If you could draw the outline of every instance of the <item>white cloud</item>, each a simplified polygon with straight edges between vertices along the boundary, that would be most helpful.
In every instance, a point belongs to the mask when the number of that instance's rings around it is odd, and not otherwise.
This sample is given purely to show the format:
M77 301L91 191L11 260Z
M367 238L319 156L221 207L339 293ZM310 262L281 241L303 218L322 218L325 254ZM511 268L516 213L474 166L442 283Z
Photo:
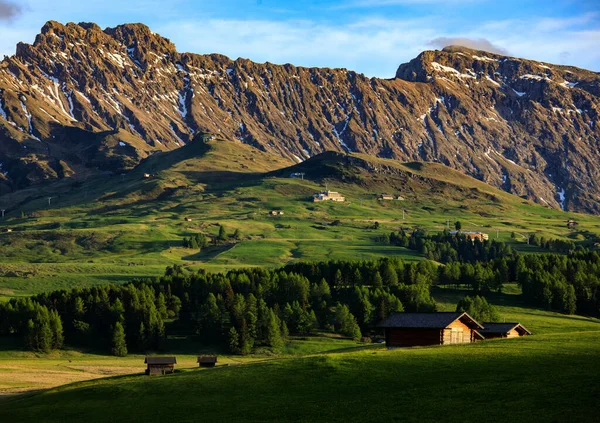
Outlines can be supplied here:
M505 50L516 56L553 63L563 64L566 59L573 65L600 71L600 51L597 47L600 39L600 32L593 14L582 15L563 19L537 17L521 20L491 20L468 24L443 16L429 16L412 19L390 19L365 16L348 23L336 24L306 20L206 19L179 20L166 18L163 24L151 25L152 30L172 40L180 51L190 51L196 53L222 53L232 58L245 57L257 62L290 63L301 66L344 67L370 76L393 77L399 64L412 59L422 51L431 48L430 41L437 38L454 39L460 38L474 40L485 39L496 48ZM13 54L18 41L32 42L41 25L28 23L28 28L3 28L0 40L0 54Z
M598 47L600 28L585 30L575 29L590 22L593 16L588 14L564 19L533 18L525 20L488 21L466 28L439 16L431 16L417 19L397 20L378 18L365 18L342 25L334 25L304 21L219 20L173 22L154 29L175 42L179 49L201 53L219 52L233 58L246 57L258 62L291 63L304 66L345 67L371 76L390 77L394 75L398 65L413 58L423 50L431 48L430 41L436 39L455 39L486 40L495 51L507 51L515 56L561 64L567 56L573 65L598 70L600 66L600 51Z
M250 20L208 20L201 24L191 21L175 22L158 27L155 31L168 37L182 50L206 53L218 52L233 58L246 57L259 62L290 63L303 66L344 67L373 76L392 77L403 58L417 55L425 46L424 42L436 35L434 30L425 26L423 20L392 21L383 19L368 19L341 26L332 26L306 21L293 21L281 22Z

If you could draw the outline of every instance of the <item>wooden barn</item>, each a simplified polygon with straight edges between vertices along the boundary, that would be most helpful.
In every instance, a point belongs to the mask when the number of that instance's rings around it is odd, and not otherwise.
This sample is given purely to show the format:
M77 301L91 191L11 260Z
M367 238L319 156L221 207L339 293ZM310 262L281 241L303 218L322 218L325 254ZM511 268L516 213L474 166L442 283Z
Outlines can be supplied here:
M213 355L205 355L201 356L197 356L197 362L199 363L199 367L215 367L217 362L217 356Z
M485 328L479 332L487 339L496 338L513 338L527 335L531 335L531 332L519 323L493 323L489 322L487 323L483 323L484 327Z
M175 357L145 357L145 364L147 364L146 375L162 375L167 374L174 373L174 366L177 362Z
M385 330L386 347L390 348L469 343L484 339L480 331L483 327L465 312L435 312L433 313L394 313L377 326Z

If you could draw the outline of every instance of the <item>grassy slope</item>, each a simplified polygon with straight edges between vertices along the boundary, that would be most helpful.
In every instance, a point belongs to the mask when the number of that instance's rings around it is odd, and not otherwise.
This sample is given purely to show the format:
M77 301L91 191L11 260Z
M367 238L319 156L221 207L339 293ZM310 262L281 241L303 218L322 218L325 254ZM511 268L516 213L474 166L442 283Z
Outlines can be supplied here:
M140 374L145 368L143 355L132 354L122 358L75 350L63 350L45 354L35 353L19 349L12 340L2 339L0 346L0 395L42 390L75 382L128 374ZM364 344L359 344L354 341L326 334L307 337L293 338L275 355L269 351L259 351L251 356L231 356L218 348L206 347L190 340L169 340L168 353L177 355L178 369L188 369L197 367L196 360L198 354L203 353L219 354L219 366L228 365L236 365L282 357L287 357L336 351L364 348Z
M266 154L244 144L216 141L209 144L192 143L173 152L154 155L129 174L93 180L74 186L65 181L20 192L0 198L1 205L11 210L4 224L21 231L0 235L0 298L84 285L126 281L138 277L152 277L162 274L166 266L179 263L193 270L202 267L212 271L221 271L242 266L278 266L295 260L366 259L392 254L412 261L421 259L417 254L404 249L377 244L372 240L376 235L403 227L420 227L439 232L449 221L462 220L464 229L484 230L514 244L517 248L528 249L524 242L510 240L510 232L538 232L554 237L567 237L576 240L600 232L600 219L594 216L565 213L529 203L437 164L402 164L389 160L368 158L373 164L394 167L433 184L419 187L390 175L358 173L357 183L345 183L338 178L323 179L315 177L321 164L317 161L305 180L286 178L287 170L276 177L263 173L291 165L283 159ZM240 243L199 252L180 248L182 238L201 231L217 233L217 223L224 224L229 232L240 229L244 236ZM315 204L309 201L311 195L326 185L346 195L348 202L341 204ZM407 201L379 202L376 198L381 191L402 194ZM566 219L573 216L581 223L577 232L569 232L565 226ZM283 209L286 215L273 217L266 213L272 209ZM342 223L336 227L320 225L336 219ZM382 223L379 230L368 229L374 221ZM52 208L47 207L47 196L52 196ZM34 217L21 218L21 210ZM149 180L143 177L144 173L154 174ZM194 221L184 222L183 217L191 217ZM402 221L402 209L407 217Z
M503 294L493 298L503 316L522 321L536 336L511 340L493 340L470 345L421 348L389 351L377 346L362 351L339 354L332 353L298 358L285 358L206 370L189 370L167 377L126 376L73 384L41 393L3 399L0 403L0 420L24 421L199 421L515 421L594 421L598 412L597 399L600 394L600 383L597 378L600 367L600 325L598 321L575 316L570 317L532 309L521 308L515 295ZM440 289L436 294L443 308L450 309L464 292Z

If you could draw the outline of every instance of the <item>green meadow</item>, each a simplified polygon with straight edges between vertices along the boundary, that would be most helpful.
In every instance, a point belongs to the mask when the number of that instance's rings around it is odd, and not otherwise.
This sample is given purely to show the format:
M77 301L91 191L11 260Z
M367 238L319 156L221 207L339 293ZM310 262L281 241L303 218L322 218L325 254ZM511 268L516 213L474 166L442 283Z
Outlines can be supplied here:
M533 332L534 336L507 340L490 340L467 345L387 350L380 344L357 344L349 340L319 337L292 340L281 354L274 356L223 357L215 369L197 369L192 354L178 354L177 374L160 377L141 376L143 359L140 355L120 358L65 352L60 356L33 357L13 351L0 353L0 378L11 379L7 374L26 379L15 367L22 366L42 378L69 367L82 373L102 368L107 378L72 383L47 390L19 395L10 395L0 399L0 420L5 421L199 421L223 422L238 421L415 421L595 421L598 410L600 355L600 321L579 316L568 316L521 306L516 286L508 286L507 292L490 297L504 318L521 322ZM465 291L437 288L434 294L442 309L451 310Z
M262 266L278 267L294 261L351 260L393 256L411 261L423 259L412 251L375 242L377 236L404 228L409 231L417 228L437 232L459 220L465 230L483 231L523 251L540 252L527 244L524 238L532 232L551 238L564 238L592 247L600 230L600 219L595 216L564 212L535 204L491 187L438 164L403 164L390 160L370 158L372 164L393 169L390 174L375 174L318 157L286 170L276 170L292 164L244 145L217 141L209 144L192 143L179 150L153 156L130 173L76 182L61 181L31 188L3 196L0 202L9 212L0 226L12 229L11 233L0 233L0 299L80 286L125 282L134 279L160 276L168 265L179 264L192 271L200 269L217 272L243 267ZM239 229L241 238L198 251L181 247L183 239L199 232L215 235L222 224L230 236ZM345 203L312 203L312 194L326 188L338 191L347 198ZM377 196L384 191L402 196L404 201L378 201ZM289 178L294 169L306 172L305 179ZM574 229L568 229L565 222L573 217L580 224ZM271 209L284 211L282 216L269 216ZM355 159L367 160L366 156L352 155ZM413 178L403 179L401 174L410 174Z

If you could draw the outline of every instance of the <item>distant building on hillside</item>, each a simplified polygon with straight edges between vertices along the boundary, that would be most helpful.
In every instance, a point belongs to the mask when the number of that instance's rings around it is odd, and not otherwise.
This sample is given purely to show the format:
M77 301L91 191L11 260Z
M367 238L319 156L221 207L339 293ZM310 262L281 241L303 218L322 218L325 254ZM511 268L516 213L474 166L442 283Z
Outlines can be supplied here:
M378 200L383 201L389 201L394 200L394 196L390 194L381 194L378 196Z
M284 215L284 212L280 210L272 210L268 213L273 216Z
M305 174L304 172L295 172L290 174L290 178L296 178L303 179Z
M323 191L313 195L313 201L315 202L330 201L339 202L343 202L345 201L345 197L341 196L338 192L330 191Z
M189 222L191 222L193 219L189 217L185 217L184 220L184 221Z
M471 343L485 338L480 332L484 327L465 312L406 313L394 313L377 326L385 330L386 347L391 348L436 345Z
M147 364L146 375L162 375L167 374L174 373L174 366L177 362L175 357L145 357L145 364Z
M484 329L479 332L487 339L496 338L513 338L522 336L531 335L531 332L519 323L491 323L483 323Z
M573 219L571 219L567 221L567 227L570 229L576 228L574 227L578 226L578 222Z
M198 364L199 362L199 367L215 367L215 366L217 362L217 356L213 355L204 355L202 356L198 356L197 359Z
M459 234L466 237L466 238L471 240L474 241L478 239L482 242L485 240L489 240L489 235L485 233L480 232L476 232L450 231L450 235L455 236Z

